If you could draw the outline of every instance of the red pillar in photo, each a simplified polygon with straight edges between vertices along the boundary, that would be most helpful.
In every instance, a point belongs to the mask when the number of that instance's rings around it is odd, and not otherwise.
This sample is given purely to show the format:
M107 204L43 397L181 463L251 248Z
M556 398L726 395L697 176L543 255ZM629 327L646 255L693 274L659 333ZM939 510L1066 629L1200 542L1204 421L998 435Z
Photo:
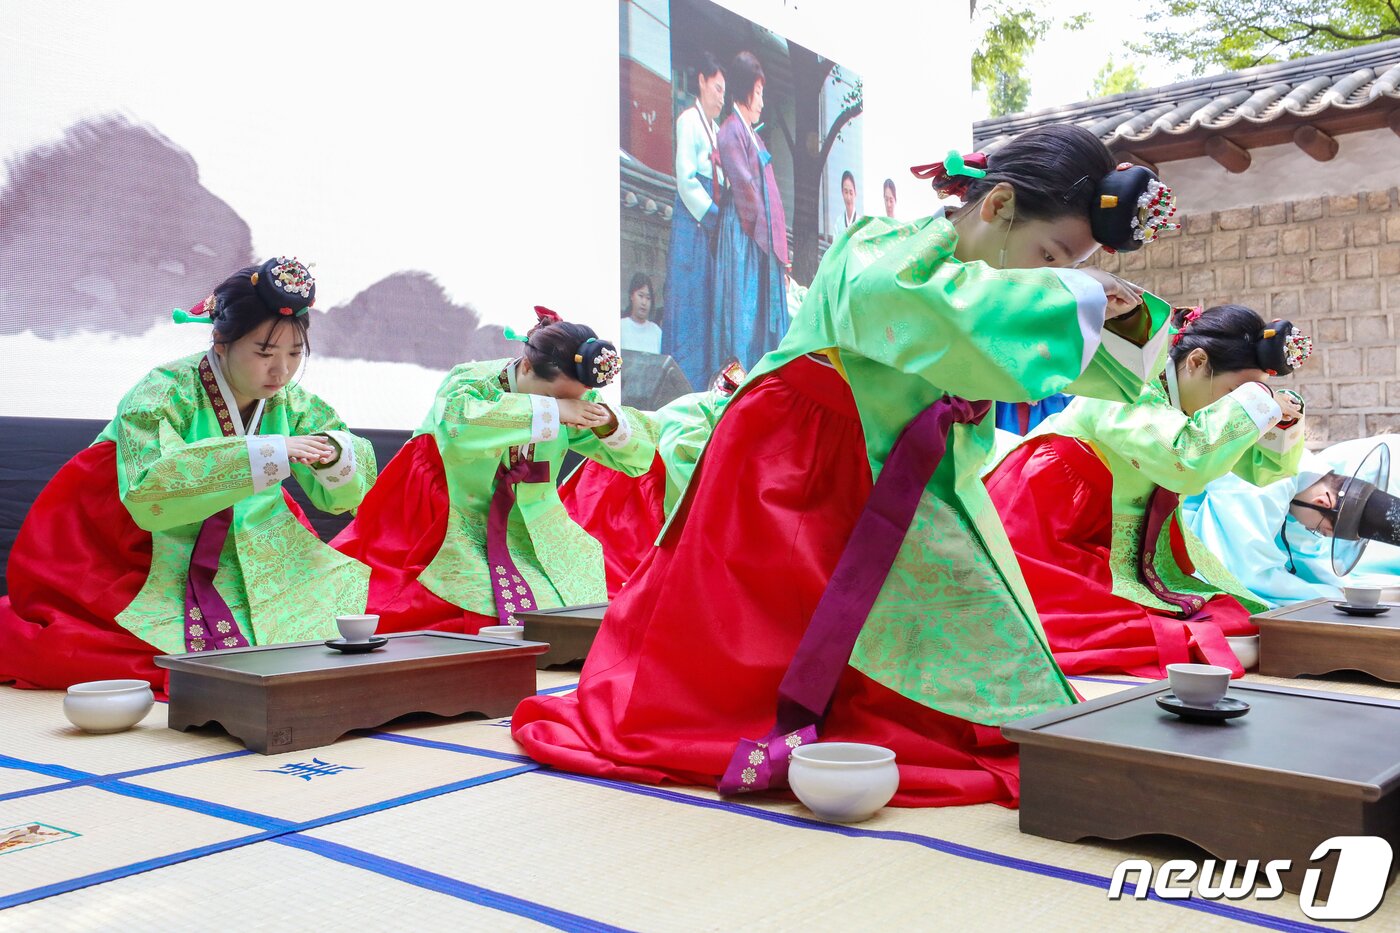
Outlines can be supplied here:
M650 168L669 176L673 171L673 115L671 74L669 3L665 0L626 0L620 7L620 145L623 150Z

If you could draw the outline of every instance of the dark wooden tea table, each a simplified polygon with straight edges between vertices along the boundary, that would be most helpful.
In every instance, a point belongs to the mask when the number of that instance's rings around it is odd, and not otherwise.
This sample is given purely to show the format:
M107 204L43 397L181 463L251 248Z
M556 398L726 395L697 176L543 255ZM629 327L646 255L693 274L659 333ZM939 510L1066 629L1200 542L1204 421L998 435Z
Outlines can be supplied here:
M438 632L388 634L385 647L365 654L343 654L318 641L156 657L156 664L169 670L169 726L179 731L216 722L255 753L274 754L328 745L351 730L377 727L408 713L425 712L448 717L473 712L494 718L510 715L520 700L536 692L535 657L547 651L548 645Z
M538 657L537 664L540 669L585 660L599 629L608 604L601 603L514 614L524 626L524 635L531 640L548 643L550 649Z
M1021 745L1020 829L1024 832L1067 842L1090 837L1121 839L1144 834L1163 834L1191 841L1221 859L1291 859L1294 869L1282 876L1287 889L1297 891L1316 845L1338 835L1380 835L1400 849L1400 703L1371 698L1234 682L1229 694L1252 705L1249 713L1239 719L1213 723L1187 722L1157 707L1155 698L1171 690L1163 680L1005 725L1002 734Z
M1387 681L1400 683L1400 607L1392 606L1389 612L1373 617L1352 616L1335 608L1336 599L1314 599L1255 615L1252 620L1260 629L1260 651L1259 674L1290 678L1305 674L1324 674L1345 670L1357 670Z

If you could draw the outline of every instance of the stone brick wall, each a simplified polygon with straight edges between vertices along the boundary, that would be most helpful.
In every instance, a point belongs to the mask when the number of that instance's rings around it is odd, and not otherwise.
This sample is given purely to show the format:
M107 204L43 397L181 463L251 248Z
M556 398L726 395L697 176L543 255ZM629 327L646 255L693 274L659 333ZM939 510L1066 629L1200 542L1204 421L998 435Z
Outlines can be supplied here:
M1269 319L1289 318L1314 337L1315 354L1305 367L1278 382L1299 390L1308 401L1310 447L1366 435L1400 430L1400 370L1397 366L1397 344L1400 340L1400 189L1283 202L1186 216L1183 229L1133 254L1101 255L1095 262L1178 305L1234 302L1249 305Z

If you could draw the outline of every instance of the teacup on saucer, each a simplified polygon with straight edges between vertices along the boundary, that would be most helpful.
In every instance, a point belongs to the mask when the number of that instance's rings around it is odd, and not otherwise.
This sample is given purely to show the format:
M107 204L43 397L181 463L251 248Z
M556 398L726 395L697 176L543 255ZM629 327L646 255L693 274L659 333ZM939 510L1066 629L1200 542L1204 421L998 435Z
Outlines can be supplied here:
M1217 665L1190 663L1167 664L1168 676L1174 695L1188 705L1199 707L1210 707L1226 696L1232 672L1229 668Z
M1349 585L1343 588L1347 604L1352 607L1364 609L1379 606L1382 593L1382 587L1356 585Z
M363 615L345 615L337 616L336 623L341 635L345 642L354 644L367 642L376 631L380 616L372 614Z

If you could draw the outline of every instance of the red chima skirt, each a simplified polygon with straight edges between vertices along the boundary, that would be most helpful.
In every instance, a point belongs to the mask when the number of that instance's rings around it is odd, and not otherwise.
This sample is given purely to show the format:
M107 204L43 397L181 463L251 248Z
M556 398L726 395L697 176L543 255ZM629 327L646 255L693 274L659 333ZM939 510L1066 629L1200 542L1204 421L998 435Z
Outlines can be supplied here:
M1201 613L1190 621L1114 594L1109 555L1112 543L1112 473L1093 451L1075 439L1049 435L1021 444L987 477L986 485L1010 539L1056 660L1067 674L1114 672L1152 678L1164 677L1166 664L1196 660L1230 666L1239 677L1244 673L1223 637L1258 633L1247 609L1233 597L1222 593L1210 599ZM1191 568L1177 514L1172 516L1169 528L1172 556L1183 569Z
M526 698L513 715L512 733L534 759L566 770L641 782L716 786L741 738L763 735L773 723L779 685L873 486L860 421L849 387L834 369L803 357L760 380L732 402L714 435L664 543L648 549L634 575L610 607L573 695ZM886 688L847 666L820 731L822 740L872 743L894 749L901 775L895 806L931 806L995 802L1010 806L1019 799L1016 747L995 730L945 715Z
M115 443L104 441L83 450L62 467L40 494L27 515L11 550L6 577L8 595L0 598L0 683L11 681L21 688L63 689L77 683L106 679L147 680L158 694L165 693L166 671L154 665L154 657L164 654L120 625L115 619L136 597L150 575L152 536L137 526L119 497ZM284 497L295 518L315 534L303 511L284 489Z
M434 437L426 434L412 438L388 463L357 510L355 519L330 543L333 548L370 566L371 573L366 612L380 616L378 633L432 630L474 634L482 627L500 624L496 617L468 611L439 597L417 580L435 557L445 539L450 510L450 497L443 463Z
M569 516L599 542L603 549L608 597L615 600L625 582L633 575L653 546L665 521L665 466L657 453L648 473L634 477L587 459L560 485L559 494Z

